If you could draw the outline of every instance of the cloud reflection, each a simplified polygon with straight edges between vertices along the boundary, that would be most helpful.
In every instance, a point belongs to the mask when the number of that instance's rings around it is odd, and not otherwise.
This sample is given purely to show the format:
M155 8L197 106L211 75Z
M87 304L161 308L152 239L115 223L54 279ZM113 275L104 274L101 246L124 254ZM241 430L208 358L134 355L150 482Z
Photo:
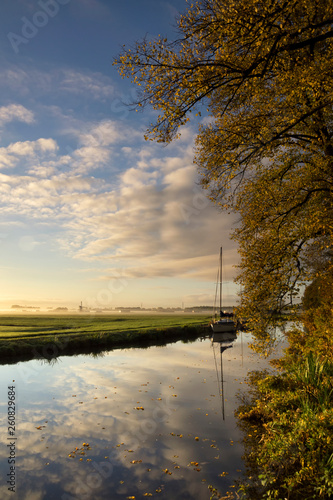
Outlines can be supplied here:
M21 379L18 383L19 405L19 485L26 492L20 499L36 499L69 498L105 499L110 498L122 498L126 495L141 495L161 488L174 498L207 499L207 485L211 483L225 489L237 474L235 470L241 468L242 447L236 443L239 437L233 414L237 391L252 361L246 345L241 346L240 337L232 348L224 353L226 400L226 422L222 421L220 401L212 348L209 340L187 344L179 342L165 347L111 351L101 358L82 356L74 358L60 358L60 362L54 365L43 365L25 382ZM74 454L75 459L68 456L77 448L81 450L83 443L89 443L91 449L84 449L85 455ZM226 479L218 476L223 471L230 472ZM6 471L6 461L2 454L2 470ZM9 370L13 371L16 367L2 367L1 371ZM6 435L6 429L2 429L2 436Z

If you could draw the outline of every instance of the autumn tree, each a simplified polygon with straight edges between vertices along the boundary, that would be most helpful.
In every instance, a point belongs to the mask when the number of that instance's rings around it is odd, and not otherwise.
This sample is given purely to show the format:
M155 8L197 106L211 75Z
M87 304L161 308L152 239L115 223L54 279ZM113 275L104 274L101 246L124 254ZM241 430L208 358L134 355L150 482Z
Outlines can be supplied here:
M171 41L161 36L154 40L144 39L131 48L125 47L115 62L123 76L131 78L141 89L137 107L148 105L159 111L158 119L148 127L147 138L167 143L177 137L182 126L190 120L192 112L198 115L204 108L209 116L197 130L195 162L202 176L202 184L211 199L221 207L239 212L240 222L234 236L238 242L241 256L239 282L242 287L241 313L250 318L258 336L265 338L266 327L284 303L293 301L301 284L312 279L316 272L306 262L307 247L316 245L317 256L331 243L333 224L332 210L333 160L332 125L333 49L333 2L320 0L200 0L187 8L177 21L178 37Z

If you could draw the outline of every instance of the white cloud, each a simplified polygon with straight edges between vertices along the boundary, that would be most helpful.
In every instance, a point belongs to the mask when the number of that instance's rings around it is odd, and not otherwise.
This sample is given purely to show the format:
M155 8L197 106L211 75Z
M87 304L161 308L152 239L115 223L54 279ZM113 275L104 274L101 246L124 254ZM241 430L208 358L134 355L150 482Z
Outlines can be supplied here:
M95 147L98 146L108 146L114 143L122 138L122 133L117 123L110 120L106 120L100 123L90 126L88 131L79 134L79 138L81 143L87 146Z
M15 120L30 124L34 122L34 114L29 110L23 106L18 104L11 104L11 105L0 107L0 127L7 123Z
M59 154L56 140L42 138L37 140L13 143L6 148L0 148L0 161L8 167L20 164L21 159L27 167L24 174L0 175L0 206L5 217L19 216L43 224L58 225L57 240L63 251L75 259L100 263L100 265L123 269L124 275L129 278L182 277L204 280L215 278L216 258L220 244L224 245L228 269L234 259L234 246L228 238L230 221L220 214L197 185L197 173L187 146L174 148L176 155L161 156L166 150L156 146L134 149L136 138L128 142L125 153L127 167L108 178L98 178L94 173L97 167L107 167L116 157L121 163L124 157L115 149L114 142L119 132L112 121L103 121L77 131L85 145L64 156Z
M58 150L58 146L55 140L41 138L35 141L19 141L11 144L6 147L0 148L0 168L15 167L23 158L26 166L37 157L41 160L47 155L54 154Z
M61 70L58 74L59 85L61 90L71 93L89 93L94 99L103 100L114 96L115 91L111 79L100 73L85 72L68 69L66 70Z

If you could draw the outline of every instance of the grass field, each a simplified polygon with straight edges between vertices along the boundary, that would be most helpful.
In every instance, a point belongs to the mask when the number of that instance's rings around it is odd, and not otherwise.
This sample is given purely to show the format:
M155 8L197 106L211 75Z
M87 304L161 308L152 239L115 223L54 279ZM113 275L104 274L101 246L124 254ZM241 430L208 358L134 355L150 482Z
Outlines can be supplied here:
M16 359L30 359L36 357L54 357L61 354L80 352L84 350L98 350L120 346L154 343L164 343L171 340L198 336L209 323L209 317L198 315L129 315L94 316L86 315L65 315L61 316L35 315L0 316L0 360L12 362Z

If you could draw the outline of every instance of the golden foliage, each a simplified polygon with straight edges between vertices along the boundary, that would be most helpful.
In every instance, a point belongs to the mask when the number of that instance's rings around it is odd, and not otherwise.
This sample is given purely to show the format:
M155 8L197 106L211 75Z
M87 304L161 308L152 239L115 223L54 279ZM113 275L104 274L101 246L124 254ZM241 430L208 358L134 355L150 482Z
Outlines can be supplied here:
M202 123L196 141L195 161L202 176L202 185L208 192L208 196L222 207L240 213L240 224L234 236L239 243L241 258L239 282L242 286L242 306L239 313L248 317L261 337L265 337L266 326L272 320L272 312L279 310L285 301L295 297L300 285L313 278L315 268L308 265L306 254L309 246L316 249L317 255L323 253L323 237L330 247L333 224L332 210L333 162L332 121L333 53L333 0L300 0L259 2L255 0L200 0L190 5L178 21L179 37L173 42L161 36L154 40L145 38L131 49L124 48L116 62L123 77L130 77L140 88L138 107L151 106L160 113L156 122L149 127L147 137L167 143L179 134L179 129L189 121L192 111L198 114L207 109L211 119Z

